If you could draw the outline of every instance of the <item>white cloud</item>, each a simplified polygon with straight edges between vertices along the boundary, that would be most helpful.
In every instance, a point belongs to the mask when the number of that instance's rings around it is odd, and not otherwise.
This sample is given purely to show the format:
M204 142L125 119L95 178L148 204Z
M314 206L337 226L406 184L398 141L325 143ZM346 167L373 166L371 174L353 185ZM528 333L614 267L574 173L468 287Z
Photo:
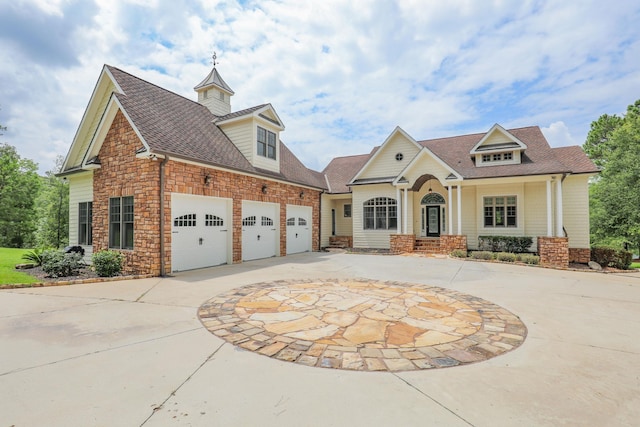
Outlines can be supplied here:
M104 62L195 100L192 88L210 71L212 51L218 51L219 71L236 93L231 103L235 110L270 101L286 124L283 139L307 166L321 170L332 156L362 153L383 142L397 124L418 139L485 131L497 122L507 127L540 125L553 146L582 143L592 121L604 113L620 113L635 100L640 82L640 5L624 0L612 5L594 0L577 4L548 1L484 2L461 0L426 4L418 0L327 1L267 0L257 2L156 0L152 1L98 0L94 9L81 0L40 1L11 3L14 16L35 12L34 21L56 24L63 36L44 39L40 28L0 29L0 123L10 127L1 140L16 146L20 154L41 163L41 170L49 169L56 154L66 154Z
M569 129L564 122L560 121L552 123L547 127L542 127L541 130L549 143L553 147L560 147L567 146L578 145L571 135Z

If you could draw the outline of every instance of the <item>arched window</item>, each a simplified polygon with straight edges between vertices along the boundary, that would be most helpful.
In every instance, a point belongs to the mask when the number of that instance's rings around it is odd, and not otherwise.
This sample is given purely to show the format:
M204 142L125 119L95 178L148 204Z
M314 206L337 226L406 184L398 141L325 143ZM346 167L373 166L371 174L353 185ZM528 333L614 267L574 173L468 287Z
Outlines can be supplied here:
M397 204L395 199L384 197L378 197L367 200L363 204L363 229L397 229Z
M443 196L438 193L428 193L422 198L421 203L422 205L435 204L445 204L445 200Z

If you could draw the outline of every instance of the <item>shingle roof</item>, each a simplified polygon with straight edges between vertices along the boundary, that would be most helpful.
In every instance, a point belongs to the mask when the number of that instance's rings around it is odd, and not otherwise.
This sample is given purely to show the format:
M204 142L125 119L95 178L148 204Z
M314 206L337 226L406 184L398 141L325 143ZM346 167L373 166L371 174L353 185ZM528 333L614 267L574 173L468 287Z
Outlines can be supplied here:
M332 193L348 193L352 190L346 185L364 165L370 157L372 153L368 154L334 158L325 168L323 172L329 184L329 191Z
M326 188L323 179L319 178L319 173L308 169L281 143L280 168L281 173L274 173L253 167L246 158L219 127L214 124L216 117L205 106L150 83L112 66L106 66L124 93L115 93L116 97L153 152L263 176L276 178L318 188ZM246 115L249 110L254 111L264 106L262 105L238 112Z
M254 112L266 106L268 104L263 104L241 110L234 112L221 116L217 116L215 120L216 123L234 118L252 114Z
M421 146L426 147L458 173L465 179L492 178L533 175L556 173L596 173L598 169L579 146L551 148L538 126L507 130L512 134L527 145L522 157L522 163L515 165L504 165L481 167L476 167L470 151L487 133L481 133L428 140L418 141ZM343 193L351 191L347 185L378 148L377 146L370 154L335 158L327 166L324 171L329 182L331 193ZM388 177L378 177L371 180L384 180Z
M232 95L235 93L222 78L217 71L215 67L214 67L207 77L204 80L194 87L194 90L203 89L207 87L214 86L218 87L226 91Z

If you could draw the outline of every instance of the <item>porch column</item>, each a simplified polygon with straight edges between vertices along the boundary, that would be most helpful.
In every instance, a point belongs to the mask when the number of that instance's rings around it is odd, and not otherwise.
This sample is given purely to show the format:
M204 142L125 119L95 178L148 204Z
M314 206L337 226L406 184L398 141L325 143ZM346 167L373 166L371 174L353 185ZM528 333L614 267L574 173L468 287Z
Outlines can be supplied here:
M407 234L408 230L408 188L404 188L404 207L405 205L404 214L404 219L403 223L404 227L404 234Z
M556 237L564 237L563 222L563 213L562 190L562 180L558 179L556 182Z
M457 203L458 207L457 212L457 220L458 226L457 224L458 235L462 234L461 228L462 230L462 216L461 195L461 188L460 183L457 187Z
M446 188L448 188L448 214L449 234L453 236L453 217L452 192L452 188L454 188L450 185Z
M547 217L547 237L553 237L552 218L552 208L551 204L552 200L551 183L551 180L546 180L546 187Z
M402 233L402 202L400 194L400 188L396 186L397 213L397 231L398 233Z

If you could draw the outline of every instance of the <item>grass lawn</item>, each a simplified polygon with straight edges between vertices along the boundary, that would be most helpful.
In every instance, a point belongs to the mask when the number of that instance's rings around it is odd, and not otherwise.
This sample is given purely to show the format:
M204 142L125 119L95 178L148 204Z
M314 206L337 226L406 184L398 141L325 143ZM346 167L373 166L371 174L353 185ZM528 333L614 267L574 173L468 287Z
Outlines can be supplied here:
M0 287L5 284L26 284L38 282L38 279L30 275L14 269L16 264L25 263L21 258L23 254L29 251L28 249L0 248Z
M633 268L637 269L640 269L640 262L636 262L631 264L630 268L635 269Z

